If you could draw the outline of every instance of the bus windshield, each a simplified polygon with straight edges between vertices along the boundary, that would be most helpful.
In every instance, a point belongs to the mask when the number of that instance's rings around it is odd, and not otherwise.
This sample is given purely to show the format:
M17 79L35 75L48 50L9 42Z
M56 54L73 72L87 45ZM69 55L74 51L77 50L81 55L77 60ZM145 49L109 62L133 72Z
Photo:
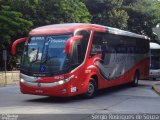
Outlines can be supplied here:
M30 37L29 41L25 43L25 48L22 60L21 70L22 72L24 71L25 73L28 72L28 76L30 74L34 76L47 76L55 74L61 74L65 72L67 68L69 60L66 54L65 53L65 47L66 41L72 36L70 35L64 35L54 36L50 35L52 36L34 36Z
M153 49L155 50L151 50L151 60L150 69L160 69L160 50L158 49Z

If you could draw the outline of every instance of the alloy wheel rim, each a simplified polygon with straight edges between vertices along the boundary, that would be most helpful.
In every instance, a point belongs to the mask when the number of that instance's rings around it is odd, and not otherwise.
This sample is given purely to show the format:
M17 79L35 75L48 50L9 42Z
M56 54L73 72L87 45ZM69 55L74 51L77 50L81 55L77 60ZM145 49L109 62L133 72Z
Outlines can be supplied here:
M91 95L94 93L94 85L90 83L88 87L88 94Z
M135 80L136 85L138 82L138 77L136 75Z

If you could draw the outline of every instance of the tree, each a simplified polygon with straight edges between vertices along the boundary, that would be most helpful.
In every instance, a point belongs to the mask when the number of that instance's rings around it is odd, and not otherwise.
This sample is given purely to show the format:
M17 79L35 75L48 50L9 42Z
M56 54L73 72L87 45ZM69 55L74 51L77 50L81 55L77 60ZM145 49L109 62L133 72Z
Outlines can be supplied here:
M23 14L25 18L30 20L33 21L34 25L34 27L50 24L62 23L67 22L89 22L90 20L90 15L84 3L79 0L12 0L12 2L9 2L9 3L12 8L12 10L18 11L22 13L24 13Z
M152 30L152 26L153 28L158 22L159 20L160 22L160 13L159 15L160 7L160 2L156 0L133 0L129 1L127 0L123 0L125 1L125 5L127 5L127 7L125 7L127 12L128 12L129 17L128 24L128 28L129 30L137 33L146 35L152 38L153 38Z
M0 8L0 46L1 50L3 49L7 49L7 51L8 51L12 50L10 48L13 38L15 38L19 35L21 35L27 33L31 26L32 26L32 22L24 19L22 14L20 12L12 11L11 11L9 6L5 6L1 5ZM11 60L15 60L16 59L12 59L11 55L10 57L10 52L8 52L9 54L8 59L9 57L9 61ZM11 66L12 62L9 62L8 63L8 67ZM2 68L2 63L1 66Z
M91 22L94 23L110 26L128 30L133 32L146 35L154 39L154 37L152 33L152 27L153 27L158 23L160 23L160 13L159 15L160 9L160 1L158 0L82 0L86 5L89 11L92 16Z
M84 0L85 3L88 9L92 16L92 23L95 23L109 26L114 27L116 27L122 29L127 29L128 25L128 21L129 17L127 12L125 10L124 11L122 6L123 0Z
M123 10L113 10L109 12L108 15L108 24L113 27L116 27L122 29L126 29L128 26L128 21L129 17L127 12Z
M90 15L84 3L83 3L78 0L60 0L58 1L57 2L57 3L59 7L58 11L59 15L57 15L58 20L57 23L60 19L60 22L64 23L65 22L89 22L90 20Z
M7 45L11 43L11 38L17 36L19 34L23 34L27 32L28 32L29 28L32 26L32 22L30 21L26 21L28 20L23 19L23 15L21 13L14 11L10 11L9 8L11 7L7 6L1 6L0 17L0 34L1 42L0 40L1 44L0 43L1 47L1 48L5 48Z
M10 51L11 44L15 39L26 36L26 34L30 31L31 27L43 26L43 25L60 23L69 22L89 22L90 20L90 15L84 3L79 0L0 0L0 40L1 38L0 44L1 42L0 47L3 48L7 48L8 51ZM15 59L13 59L14 57L9 56L8 62L9 66L15 64Z
M160 43L160 23L159 23L155 26L157 27L152 28L152 29L154 33L156 37L157 35L157 39L154 40L158 40L156 41Z

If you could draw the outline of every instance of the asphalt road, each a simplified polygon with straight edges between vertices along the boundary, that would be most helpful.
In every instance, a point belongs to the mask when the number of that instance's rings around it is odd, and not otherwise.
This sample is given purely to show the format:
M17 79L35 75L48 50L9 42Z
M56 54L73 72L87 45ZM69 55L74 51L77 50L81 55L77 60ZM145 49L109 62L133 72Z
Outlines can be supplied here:
M79 116L77 120L85 119L86 120L90 119L88 115L89 114L110 114L114 113L135 114L143 113L160 114L160 96L151 89L152 85L156 83L155 81L140 81L138 87L129 87L128 85L110 88L111 89L106 89L99 92L98 96L92 99L85 99L81 97L83 96L78 96L70 98L58 98L42 96L28 95L21 94L19 90L19 86L14 85L14 86L1 87L0 90L0 114L30 114L22 117L23 119L32 120L36 116L40 116L38 117L42 118L42 114L47 114L48 119L49 118L53 118L52 114L64 114L62 115L58 115L53 119L57 120L59 119L72 120L70 119L76 120L77 116ZM79 114L77 115L72 115L72 116L69 114ZM27 117L30 116L29 118Z

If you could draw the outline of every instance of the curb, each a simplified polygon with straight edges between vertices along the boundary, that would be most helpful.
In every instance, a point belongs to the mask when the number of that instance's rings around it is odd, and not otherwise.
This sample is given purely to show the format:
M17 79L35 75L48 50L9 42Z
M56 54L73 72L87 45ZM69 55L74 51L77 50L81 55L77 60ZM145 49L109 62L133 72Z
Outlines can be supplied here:
M154 91L160 95L160 85L153 85L152 88Z
M0 88L3 87L5 87L15 85L19 85L19 83L13 83L11 84L6 84L8 85L4 84L0 84Z

